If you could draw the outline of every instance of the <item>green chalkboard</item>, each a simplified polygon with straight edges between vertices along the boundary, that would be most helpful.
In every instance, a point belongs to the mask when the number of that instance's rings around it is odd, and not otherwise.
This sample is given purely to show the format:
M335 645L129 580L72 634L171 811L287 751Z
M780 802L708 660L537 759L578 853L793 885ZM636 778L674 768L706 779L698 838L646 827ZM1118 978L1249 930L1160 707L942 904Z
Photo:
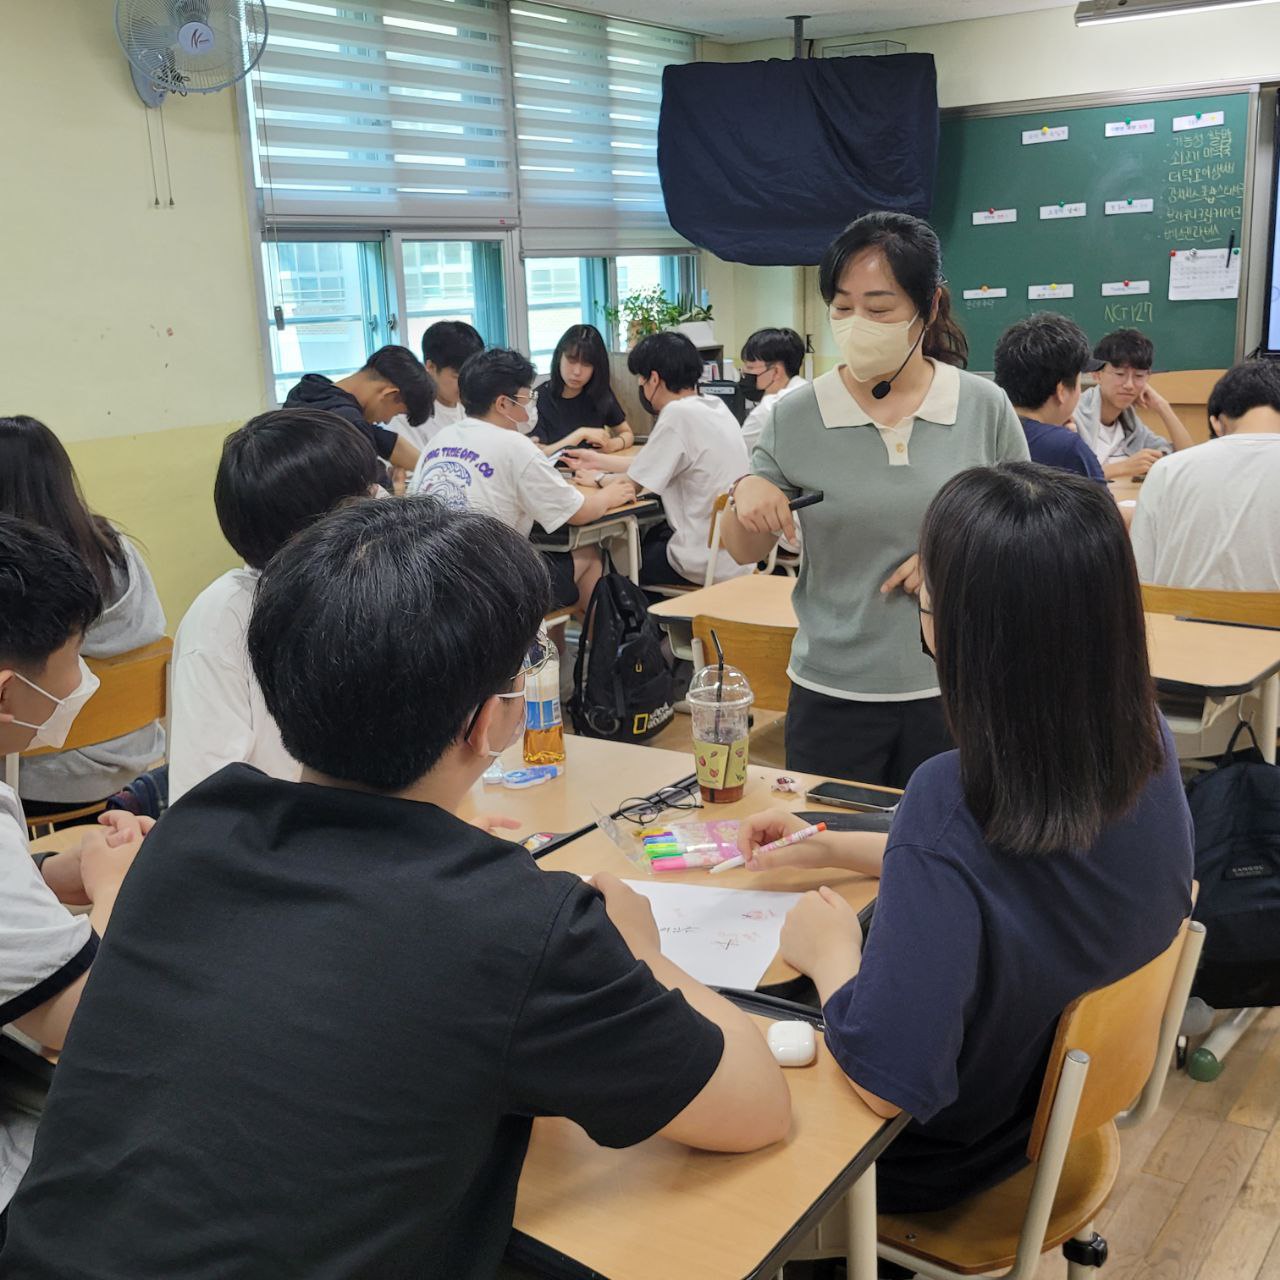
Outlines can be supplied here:
M943 119L934 209L931 219L943 243L944 262L956 313L971 343L970 368L990 371L995 340L1009 323L1036 310L1054 310L1073 317L1093 340L1118 327L1140 327L1155 341L1158 370L1227 367L1235 357L1237 300L1169 301L1170 251L1240 246L1248 164L1249 94L1233 94L997 116L953 116ZM1149 281L1149 293L1103 296L1103 283ZM1106 214L1107 201L1152 201L1152 212ZM1030 299L1030 286L1071 285L1072 298ZM974 213L1017 209L1016 221L974 225ZM1041 218L1041 207L1067 209L1084 203L1084 216ZM1209 122L1220 111L1223 121L1174 131L1173 124L1198 115ZM1108 124L1135 130L1154 120L1153 131L1106 137ZM1065 140L1024 144L1023 132L1049 137L1065 127ZM965 293L985 286L989 296L966 299Z

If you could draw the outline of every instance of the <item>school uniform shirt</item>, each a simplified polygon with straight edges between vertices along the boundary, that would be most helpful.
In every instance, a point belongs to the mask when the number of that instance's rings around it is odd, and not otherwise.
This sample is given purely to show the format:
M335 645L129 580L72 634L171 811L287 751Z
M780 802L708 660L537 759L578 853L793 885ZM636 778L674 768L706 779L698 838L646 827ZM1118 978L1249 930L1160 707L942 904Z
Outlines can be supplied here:
M749 454L758 442L766 422L770 419L778 401L784 396L801 387L808 385L807 380L797 375L792 377L786 385L777 391L765 395L752 409L743 422L741 428L743 439Z
M629 479L661 496L666 518L674 533L667 545L667 561L682 577L701 586L704 581L709 558L708 539L715 500L751 468L739 425L724 403L713 396L693 395L670 400L662 409L647 440L628 468ZM739 565L726 550L719 551L715 567L716 582L752 572L753 565Z
M324 410L338 414L362 432L371 442L380 458L389 459L396 443L397 433L386 426L368 423L355 396L336 385L331 379L319 374L306 374L289 392L284 403L285 408L303 407Z
M1190 589L1280 592L1280 434L1238 433L1218 438L1163 458L1150 469L1140 490L1131 530L1131 539L1141 582Z
M245 762L273 777L295 782L300 774L300 765L288 754L250 666L246 638L259 571L246 566L220 576L195 599L179 627L174 646L170 700L169 804L230 763Z
M93 803L116 793L165 757L166 741L162 724L155 722L138 730L82 749L31 758L22 763L19 776L20 791L27 800L42 802ZM90 658L111 658L157 641L165 635L166 619L150 573L135 544L121 536L124 564L112 568L112 590L104 612L86 631L81 655Z
M160 820L133 864L56 1074L31 1170L12 1207L0 1271L5 1276L165 1277L171 1280L252 1280L285 1275L317 1280L491 1280L510 1232L517 1184L535 1116L567 1115L604 1146L625 1147L651 1136L677 1116L711 1079L723 1052L722 1032L636 960L608 919L601 897L574 874L542 871L527 852L428 804L341 789L276 781L235 765L198 788Z
M1066 427L1030 418L1020 418L1027 439L1031 461L1066 471L1105 483L1104 473L1096 455L1076 434Z
M614 428L625 422L625 414L611 389L607 388L599 399L587 395L584 390L574 397L555 396L548 381L537 388L537 422L530 437L543 444L553 444L582 428Z
M1079 437L1094 453L1101 464L1118 461L1149 448L1168 454L1173 448L1171 441L1148 428L1132 407L1125 408L1111 427L1104 426L1101 421L1101 390L1097 385L1084 389L1073 415Z
M836 368L779 401L753 453L751 469L794 497L802 492L823 491L824 500L797 513L805 545L793 599L799 625L787 674L794 683L819 694L855 701L906 701L938 696L936 667L920 650L917 598L898 590L884 597L878 587L916 551L923 514L943 483L967 468L1029 458L1026 437L1006 394L991 381L935 361L933 382L914 416L891 426L874 423L845 387Z
M406 490L410 495L429 494L455 509L479 511L494 516L527 538L535 522L551 533L569 520L583 504L584 494L561 475L532 440L516 431L469 417L442 430L423 453Z
M460 402L451 407L436 401L432 415L417 427L409 426L407 415L396 415L386 425L411 443L420 451L426 448L428 443L445 427L460 421L465 417L465 410Z
M916 768L889 833L875 910L859 973L829 999L824 1008L827 1042L843 1069L858 1084L908 1113L912 1122L877 1163L878 1200L884 1212L921 1211L944 1207L1003 1179L1026 1163L1026 1146L1058 1017L1074 999L1134 971L1168 948L1191 906L1193 833L1171 734L1161 719L1164 761L1129 812L1106 826L1093 847L1046 855L1009 855L989 846L965 801L957 751L937 755Z
M10 1024L63 991L89 969L98 947L98 938L86 916L74 916L55 898L33 861L27 844L25 820L19 799L12 789L0 782L0 1025ZM0 1090L0 1211L8 1204L30 1162L37 1117Z

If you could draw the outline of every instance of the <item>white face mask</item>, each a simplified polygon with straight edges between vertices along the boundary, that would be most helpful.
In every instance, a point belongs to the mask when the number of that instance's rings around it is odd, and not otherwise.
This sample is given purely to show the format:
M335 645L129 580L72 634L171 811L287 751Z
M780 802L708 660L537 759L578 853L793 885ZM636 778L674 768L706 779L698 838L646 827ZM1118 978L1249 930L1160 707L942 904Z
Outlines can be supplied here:
M15 671L14 676L55 704L51 713L41 725L15 720L11 723L36 731L29 747L61 748L65 742L71 727L83 706L101 685L98 677L79 658L80 680L75 690L62 699L55 698L40 686Z
M538 420L538 413L537 400L535 396L524 406L527 416L525 422L517 422L517 428L523 435L530 435L534 430Z
M910 332L918 317L914 316L906 322L882 323L855 315L830 319L830 329L844 363L857 381L866 382L879 375L889 375L904 364L914 345Z

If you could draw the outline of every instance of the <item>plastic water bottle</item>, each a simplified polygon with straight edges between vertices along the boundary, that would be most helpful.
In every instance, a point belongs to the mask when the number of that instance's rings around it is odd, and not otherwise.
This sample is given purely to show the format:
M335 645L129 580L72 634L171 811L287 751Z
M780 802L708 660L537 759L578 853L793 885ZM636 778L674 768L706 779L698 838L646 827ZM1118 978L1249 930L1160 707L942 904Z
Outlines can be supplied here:
M527 765L563 765L565 754L560 698L559 653L543 631L539 636L549 652L548 660L539 672L526 678L525 685L526 725L523 744L523 758Z

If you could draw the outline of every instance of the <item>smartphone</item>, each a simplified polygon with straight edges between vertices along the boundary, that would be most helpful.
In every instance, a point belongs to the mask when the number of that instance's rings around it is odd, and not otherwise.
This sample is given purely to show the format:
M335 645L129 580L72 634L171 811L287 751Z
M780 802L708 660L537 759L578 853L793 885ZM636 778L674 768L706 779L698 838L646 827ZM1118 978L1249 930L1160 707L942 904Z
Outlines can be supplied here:
M892 795L876 789L838 782L823 782L806 793L805 799L834 806L874 813L892 813L897 808L897 802Z

